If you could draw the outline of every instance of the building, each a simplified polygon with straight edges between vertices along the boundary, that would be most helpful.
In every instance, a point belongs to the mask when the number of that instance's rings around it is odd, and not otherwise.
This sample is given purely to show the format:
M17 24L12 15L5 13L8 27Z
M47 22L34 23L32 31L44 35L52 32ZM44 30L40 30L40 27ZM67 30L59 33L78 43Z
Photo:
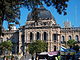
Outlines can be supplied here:
M55 19L50 12L51 11L49 11L43 7L41 7L37 10L38 12L38 22L35 22L34 18L33 20L32 17L32 12L29 13L27 19L26 25L19 28L20 29L14 30L13 29L10 31L2 31L4 32L4 36L0 39L4 39L2 41L8 40L12 40L12 41L15 45L13 47L13 53L19 53L23 52L24 55L25 51L25 48L27 48L27 44L31 43L32 41L39 40L43 40L48 43L48 52L51 51L56 51L60 49L60 46L65 46L65 44L68 40L73 39L75 39L79 45L80 46L79 42L80 44L80 27L68 27L62 28L58 25L60 24L57 24Z

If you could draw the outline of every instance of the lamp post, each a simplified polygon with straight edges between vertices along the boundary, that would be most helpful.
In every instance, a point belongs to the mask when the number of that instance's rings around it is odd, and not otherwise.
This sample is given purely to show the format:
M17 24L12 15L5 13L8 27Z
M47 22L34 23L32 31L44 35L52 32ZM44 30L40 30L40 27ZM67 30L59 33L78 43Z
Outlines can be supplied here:
M24 32L25 34L25 26L23 26L22 29L22 44L21 49L23 53L24 56L24 50L25 42L24 44L25 41L24 36L25 38Z
M24 52L26 56L26 51L27 43L25 41L24 46Z

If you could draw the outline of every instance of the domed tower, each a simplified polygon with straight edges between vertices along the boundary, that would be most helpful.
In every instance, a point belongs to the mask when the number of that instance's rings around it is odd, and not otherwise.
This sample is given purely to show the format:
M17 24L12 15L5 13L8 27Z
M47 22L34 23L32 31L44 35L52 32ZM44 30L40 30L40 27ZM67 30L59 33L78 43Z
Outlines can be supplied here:
M27 19L27 23L26 23L29 27L32 26L37 26L35 25L39 26L46 25L56 24L56 22L50 11L46 9L42 6L39 8L37 8L36 12L37 10L37 19L38 17L37 21L37 25L34 18L33 20L33 12L30 12L28 15Z
M37 9L38 15L38 20L46 20L53 19L53 17L51 13L49 12L51 11L49 11L43 7L41 7ZM27 21L34 21L32 17L32 14L34 13L31 12L28 14Z
M48 43L48 50L47 50L49 52L49 51L53 51L59 49L59 47L57 47L59 44L57 42L58 42L58 40L59 40L60 36L59 36L60 35L60 28L58 24L57 25L55 20L54 17L52 16L51 12L46 9L43 7L38 8L36 11L37 11L37 17L38 19L35 19L33 18L33 11L28 14L27 21L25 26L25 39L27 43L31 43L33 40L43 40L46 41ZM35 17L36 15L34 15ZM36 22L35 20L37 20ZM54 42L56 42L55 44ZM54 47L54 46L56 46ZM54 49L55 48L55 49Z

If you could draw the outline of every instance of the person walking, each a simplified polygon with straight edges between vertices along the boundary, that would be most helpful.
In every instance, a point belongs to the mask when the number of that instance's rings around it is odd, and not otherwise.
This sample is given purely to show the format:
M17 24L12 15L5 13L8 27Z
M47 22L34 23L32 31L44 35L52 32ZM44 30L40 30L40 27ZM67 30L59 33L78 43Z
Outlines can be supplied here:
M55 60L58 60L58 57L55 57Z
M61 60L61 56L59 54L58 59L59 60Z

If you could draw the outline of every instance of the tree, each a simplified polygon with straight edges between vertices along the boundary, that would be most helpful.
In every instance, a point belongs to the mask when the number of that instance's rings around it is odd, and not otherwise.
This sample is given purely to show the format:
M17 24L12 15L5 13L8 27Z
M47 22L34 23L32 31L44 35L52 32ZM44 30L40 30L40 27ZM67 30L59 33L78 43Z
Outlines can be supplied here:
M35 18L39 18L37 17L38 13L37 11L36 11L39 6L42 5L46 4L48 7L50 6L54 6L53 7L58 10L56 11L60 14L62 14L63 11L64 15L66 15L66 9L68 5L67 6L67 2L70 0L0 0L0 35L2 35L2 28L3 22L5 19L8 23L12 23L10 22L17 24L20 22L17 20L20 18L20 8L25 6L25 8L26 6L28 10L31 9L33 10L33 14L31 15L33 15L33 19L38 20ZM36 16L35 17L35 15L36 15ZM17 19L17 18L18 18L18 19Z
M76 41L72 39L73 40L69 40L68 39L67 44L71 49L76 43Z
M60 15L63 11L65 15L65 11L67 7L68 6L66 2L70 1L68 0L27 0L23 1L25 0L21 0L25 3L22 5L27 6L28 9L33 8L31 9L38 7L40 5L44 5L45 3L48 7L51 6L52 6L57 9L57 13L58 11Z
M74 45L73 48L76 52L78 52L80 47L78 46L80 45Z
M8 41L3 41L5 42L0 43L0 49L1 49L3 54L5 54L6 49L7 51L11 51L12 49L13 44L12 43L9 39Z
M70 0L24 0L26 1L22 0L24 1L24 4L22 5L27 6L28 9L32 9L32 17L37 23L38 19L38 11L37 11L39 6L43 6L45 3L47 7L48 5L48 7L51 6L55 8L59 14L62 14L63 11L64 15L68 14L66 12L67 5L68 7L67 2Z
M0 35L2 35L2 29L3 21L7 21L9 23L16 23L17 24L18 23L18 19L16 18L20 18L20 9L19 11L20 6L19 2L16 0L0 0Z
M47 51L47 48L48 46L46 42L41 40L38 40L36 41L36 45L37 49L36 47L36 52L42 52Z
M29 44L28 49L29 47L29 52L32 56L32 60L33 59L33 55L34 53L38 53L43 52L47 50L47 46L48 47L46 42L41 40L36 40L38 41L32 42L33 43Z

